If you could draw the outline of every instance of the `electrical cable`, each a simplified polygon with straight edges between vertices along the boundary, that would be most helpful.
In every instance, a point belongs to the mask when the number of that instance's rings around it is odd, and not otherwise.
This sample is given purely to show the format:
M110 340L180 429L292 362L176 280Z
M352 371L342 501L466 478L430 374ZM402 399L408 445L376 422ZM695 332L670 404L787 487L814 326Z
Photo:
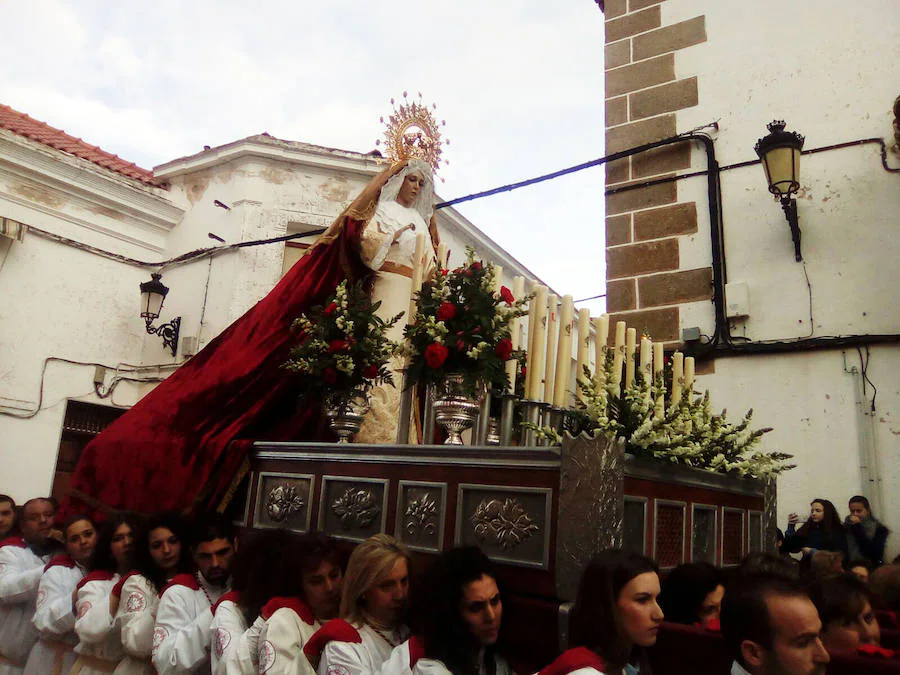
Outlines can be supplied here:
M50 362L56 362L65 363L71 365L101 367L115 372L119 372L121 368L109 366L96 362L86 362L60 357L55 357L51 356L44 359L41 370L38 401L35 410L25 413L17 413L6 410L0 410L0 415L4 415L22 419L30 419L34 417L43 409L44 391L45 380L47 368ZM162 381L163 378L132 378L123 376L119 378L121 380L139 382L145 382ZM161 364L157 367L176 367L182 364ZM106 398L97 392L99 386L95 382L94 389L101 398ZM144 369L158 366L155 366L143 367ZM124 372L133 372L127 370Z
M607 297L606 293L598 295L597 295L584 298L575 300L573 301L574 303L578 303L596 299L598 299Z
M872 413L876 412L876 406L877 388L868 375L868 369L870 357L870 351L868 345L865 345L865 359L863 355L862 347L856 346L860 361L860 373L862 378L863 388L863 395L867 397L866 386L867 382L874 392L870 403L870 408Z
M155 268L161 271L176 266L195 260L218 255L234 250L255 246L282 242L321 234L327 228L318 228L314 230L302 233L286 235L272 238L253 240L222 246L198 249L184 253L171 259L157 262L143 261L112 252L29 225L28 232L45 239L59 243L118 262L138 267Z
M813 303L813 298L811 285L808 273L806 261L804 260L802 263L803 270L808 291L809 305L809 316L810 326L809 333L803 337L807 338L812 336L814 332Z

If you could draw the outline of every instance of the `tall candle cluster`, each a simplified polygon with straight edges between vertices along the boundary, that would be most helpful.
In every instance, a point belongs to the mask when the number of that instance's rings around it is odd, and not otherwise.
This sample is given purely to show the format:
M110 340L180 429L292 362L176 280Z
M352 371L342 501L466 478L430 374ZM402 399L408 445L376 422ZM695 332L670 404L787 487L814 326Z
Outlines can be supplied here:
M572 396L582 399L581 389L572 387L572 362L574 356L577 380L585 379L585 368L590 369L592 355L594 367L591 381L596 392L608 386L620 395L624 389L633 386L638 369L643 379L651 381L664 371L664 346L642 336L639 341L637 331L622 321L616 323L612 343L609 347L610 322L608 313L593 319L586 308L575 313L572 296L566 295L560 300L543 285L533 287L534 296L529 311L525 384L525 399L546 403L558 408L566 408L572 404ZM685 391L692 391L695 364L694 359L676 351L672 358L673 377L669 405L677 404ZM664 416L666 403L661 396L653 403L657 416ZM520 298L524 290L524 279L515 277L513 294ZM517 365L512 361L507 367L507 375L512 385ZM609 376L605 368L607 353L611 349L613 359L612 369ZM512 327L514 346L518 349L519 319Z

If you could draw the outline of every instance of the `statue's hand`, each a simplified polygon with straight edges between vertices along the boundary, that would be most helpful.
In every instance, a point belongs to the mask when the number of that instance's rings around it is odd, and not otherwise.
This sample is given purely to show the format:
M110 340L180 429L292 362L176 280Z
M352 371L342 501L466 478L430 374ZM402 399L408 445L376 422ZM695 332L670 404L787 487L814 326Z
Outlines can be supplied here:
M401 228L394 233L393 241L398 242L404 232L408 230L415 231L415 224L411 223Z

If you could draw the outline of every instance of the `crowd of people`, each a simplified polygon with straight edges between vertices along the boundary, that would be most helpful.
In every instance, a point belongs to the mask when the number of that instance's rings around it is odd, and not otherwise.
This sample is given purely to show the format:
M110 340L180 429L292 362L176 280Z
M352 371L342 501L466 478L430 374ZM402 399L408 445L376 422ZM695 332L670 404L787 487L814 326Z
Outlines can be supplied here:
M513 607L509 602L505 621L503 585L490 559L477 547L452 547L419 571L403 542L380 533L355 546L345 564L339 543L320 533L297 534L286 530L265 530L239 540L232 524L218 515L189 520L169 513L143 519L121 514L99 523L75 515L56 530L54 501L34 498L17 510L11 498L0 496L0 675L226 673L333 675L501 675L538 670L541 675L650 674L655 643L665 620L719 634L731 657L731 675L823 673L833 653L861 650L886 658L894 654L883 647L876 609L892 620L900 610L900 565L867 558L864 575L851 560L841 568L815 565L814 554L838 540L822 523L833 505L816 499L809 522L785 538L785 549L806 549L803 562L784 555L752 553L736 569L722 570L704 563L684 564L663 576L652 559L619 550L603 551L583 570L569 628L569 648L545 667L524 669L504 630ZM854 525L872 517L866 502L864 508ZM862 533L879 535L879 527L861 527ZM880 553L863 542L860 553Z

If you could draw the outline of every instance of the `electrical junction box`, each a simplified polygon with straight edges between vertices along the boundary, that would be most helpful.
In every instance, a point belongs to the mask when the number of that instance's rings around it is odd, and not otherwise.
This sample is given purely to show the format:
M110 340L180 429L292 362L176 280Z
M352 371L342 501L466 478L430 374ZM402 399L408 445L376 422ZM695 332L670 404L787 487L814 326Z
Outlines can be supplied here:
M183 356L188 357L195 355L198 350L198 337L194 336L183 336L180 341L180 351Z
M749 289L747 283L743 282L727 283L725 287L726 311L727 318L741 318L750 316Z

